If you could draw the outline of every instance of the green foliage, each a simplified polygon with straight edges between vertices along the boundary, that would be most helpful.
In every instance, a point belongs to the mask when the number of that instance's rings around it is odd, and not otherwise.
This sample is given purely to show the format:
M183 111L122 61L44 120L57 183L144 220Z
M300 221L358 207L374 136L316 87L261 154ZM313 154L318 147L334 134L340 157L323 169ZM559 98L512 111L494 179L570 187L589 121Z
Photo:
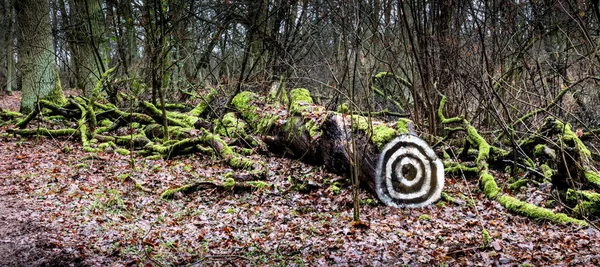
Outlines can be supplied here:
M382 124L371 127L367 118L363 116L357 115L352 115L351 118L353 121L353 126L352 124L354 130L360 130L368 134L371 129L372 131L370 137L371 142L381 149L389 142L398 135L398 132L394 129L386 125Z
M289 112L292 114L302 114L311 110L310 104L311 105L315 104L312 99L308 90L303 88L297 88L290 91L291 99Z
M587 226L588 224L584 221L572 218L565 214L561 213L555 213L548 209L539 207L529 203L523 202L513 197L507 195L503 195L498 198L499 202L506 208L511 211L528 217L533 219L546 220L559 223L570 223L581 226Z
M234 188L232 187L234 187L236 183L234 179L232 178L226 178L225 183L224 181L223 186L226 190L230 190Z
M340 194L340 192L341 192L339 187L338 187L335 183L331 185L328 190L331 192L336 195Z
M429 215L427 214L424 214L420 215L418 219L420 220L418 221L431 221L432 219L433 218Z
M337 107L337 112L344 114L350 113L348 112L350 111L348 103L343 103Z
M261 190L267 187L269 187L272 185L263 181L248 181L250 182L246 182L251 186L254 187L259 190Z
M129 155L130 153L130 151L126 149L122 148L117 148L116 150L115 148L115 152L121 155Z
M493 176L486 171L481 173L480 177L480 181L485 194L488 198L493 199L500 193L500 189L497 185L495 180Z
M525 179L520 179L515 182L509 185L509 189L512 191L518 191L521 187L526 185L527 184L529 180Z
M453 203L457 202L455 201L457 200L453 197L452 197L445 192L441 192L441 199L448 202Z
M491 242L491 238L489 233L486 229L482 229L482 233L483 243L484 243L483 245L484 247L488 247L489 246Z
M412 124L412 121L408 119L404 118L399 118L396 125L396 130L401 134L408 134L410 133L409 129L409 125Z

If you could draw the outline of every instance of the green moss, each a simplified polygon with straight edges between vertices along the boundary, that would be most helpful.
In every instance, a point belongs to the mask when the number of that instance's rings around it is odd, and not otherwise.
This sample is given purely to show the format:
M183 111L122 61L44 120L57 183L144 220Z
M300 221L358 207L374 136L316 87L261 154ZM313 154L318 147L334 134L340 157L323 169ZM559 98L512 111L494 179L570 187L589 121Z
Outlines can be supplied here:
M433 218L429 215L427 214L424 214L420 215L418 219L420 220L418 221L431 221L432 219Z
M457 200L453 197L452 197L445 192L441 192L441 199L448 202L453 203L457 202L455 201Z
M184 128L193 128L195 123L198 119L198 117L188 115L183 113L175 112L167 112L167 116L169 117L170 124L175 124L173 125L181 126ZM172 122L176 122L177 123L172 123ZM136 128L138 127L134 127L132 128Z
M278 116L274 115L264 115L261 120L260 120L256 126L256 132L261 133L265 133L269 131L271 131L270 130L278 119Z
M341 190L340 189L336 184L333 184L327 189L331 192L336 195L340 194Z
M259 114L257 107L251 105L251 101L255 99L261 100L257 95L251 92L244 91L235 96L232 101L233 106L239 110L243 117L250 125L252 129L259 133L264 133L271 129L272 125L278 120L278 116L272 115Z
M247 126L243 120L238 120L238 119L233 112L225 114L221 119L216 119L214 122L215 127L214 128L214 132L222 136L234 137L241 136L245 136L244 128Z
M534 155L539 156L544 156L545 153L544 152L546 148L546 146L542 144L539 144L535 146L534 151Z
M321 134L320 128L319 125L312 120L308 120L305 125L310 137L313 138Z
M89 166L89 165L84 163L80 163L75 166L77 169L81 169L88 168Z
M343 103L337 107L337 112L344 114L350 113L348 112L350 111L348 103Z
M589 214L597 214L599 209L599 203L595 202L587 201L583 201L579 203L573 208L574 215L578 216L583 217Z
M381 78L386 76L390 74L387 72L380 72L378 73L373 77L377 78Z
M227 190L231 190L235 185L235 180L231 178L227 178L223 184L223 187Z
M570 217L565 214L561 213L555 213L548 209L539 207L519 200L513 197L506 195L502 195L498 200L504 207L511 211L524 216L534 219L547 220L558 223L570 223L581 226L587 226L588 224L584 221L580 220Z
M526 185L528 182L528 180L526 179L520 179L515 182L509 185L509 189L512 191L518 191L521 187Z
M174 197L175 193L179 192L178 188L174 189L168 189L163 192L160 197L162 198L160 199L172 199Z
M158 153L163 154L167 154L170 148L169 146L164 146L160 144L152 143L148 143L145 147L145 148Z
M100 149L94 148L88 146L84 146L86 147L83 147L83 151L89 153L93 153L102 151Z
M259 190L261 190L267 187L269 187L272 185L263 181L248 181L250 182L246 182L251 186L254 187Z
M412 123L412 121L406 118L400 118L397 122L396 126L396 130L401 134L408 134L410 133L409 129L409 125L413 124Z
M117 148L116 150L115 148L115 152L121 155L129 155L130 153L130 151L126 149L122 148Z
M164 191L161 195L161 198L164 199L170 199L174 197L174 196L177 192L186 193L190 193L194 192L198 190L198 186L194 184L188 184L177 188L172 189L168 189Z
M117 176L119 180L120 179L122 181L124 181L130 177L130 174L128 173L124 173L120 174Z
M542 164L540 167L540 168L542 171L544 176L544 180L547 181L551 181L552 176L554 175L555 171L546 164Z
M444 172L448 174L475 174L479 171L477 167L469 167L463 164L461 164L457 162L451 162L445 164Z
M589 201L594 202L600 203L600 194L590 191L581 191L570 189L568 189L567 192L566 197L567 201L572 202L576 202L579 200Z
M562 124L561 122L557 121L558 124L562 126L563 130L564 140L571 141L575 144L575 148L580 152L586 156L591 158L591 153L583 143L579 137L577 137L576 133L572 131L572 127L570 123Z
M68 145L65 145L62 150L63 152L63 153L67 154L70 153L71 149Z
M238 156L232 156L229 161L229 165L234 168L237 169L244 169L248 170L252 169L252 165L255 163L251 160Z
M482 236L484 244L483 243L484 247L488 247L489 246L491 242L491 238L489 233L486 229L482 229Z
M63 92L58 71L57 69L55 72L55 85L48 95L46 95L43 99L59 105L63 105L67 103L67 101L63 93Z
M438 117L440 118L440 122L443 124L459 123L463 123L466 122L463 118L459 117L450 118L446 118L443 113L443 111L446 101L447 103L447 97L443 95L438 108Z
M0 115L1 116L9 117L10 118L14 118L21 117L24 115L20 113L8 110L4 110Z
M104 119L100 121L100 126L104 127L108 127L112 125L112 121L108 119Z
M448 154L446 150L444 150L443 153L443 159L450 159L451 158L449 154Z
M382 148L395 137L398 135L398 132L394 129L386 125L376 125L372 127L372 132L370 140L374 144L380 149ZM351 118L353 121L353 125L352 123L353 130L360 130L366 133L371 129L367 118L363 116L357 115L352 115Z
M98 149L105 150L110 147L115 147L113 142L105 142L98 145Z
M587 181L595 185L599 186L600 184L600 174L594 171L588 170L586 170L584 174L585 177Z
M241 154L246 155L251 155L255 152L252 149L248 148L242 148L240 152Z
M399 134L397 132L395 129L391 128L386 125L378 125L373 127L373 133L371 137L371 141L378 146L379 149L381 149L389 142L395 137Z
M151 160L158 160L163 159L163 155L161 154L153 154L155 155L150 155L146 157L146 159Z
M241 112L243 116L250 124L254 125L258 124L259 116L257 113L257 108L250 105L250 101L257 97L253 92L244 91L235 96L232 100L233 106L237 108Z
M199 117L206 109L209 105L214 99L217 93L216 89L212 88L211 88L209 92L206 96L202 98L200 102L194 109L190 111L190 115L197 117Z
M293 114L301 114L311 110L311 105L314 104L312 99L308 90L303 88L297 88L290 91L291 100L290 113Z
M478 146L479 150L478 156L476 161L479 166L484 161L486 161L489 157L490 148L489 144L485 140L477 131L474 126L468 125L466 129L467 131L468 140L474 145Z
M480 181L485 194L488 198L493 199L500 193L500 189L497 185L493 176L491 175L486 171L482 171L480 175Z
M370 126L366 117L358 115L352 115L351 117L353 130L359 130L366 131L369 129L369 125Z

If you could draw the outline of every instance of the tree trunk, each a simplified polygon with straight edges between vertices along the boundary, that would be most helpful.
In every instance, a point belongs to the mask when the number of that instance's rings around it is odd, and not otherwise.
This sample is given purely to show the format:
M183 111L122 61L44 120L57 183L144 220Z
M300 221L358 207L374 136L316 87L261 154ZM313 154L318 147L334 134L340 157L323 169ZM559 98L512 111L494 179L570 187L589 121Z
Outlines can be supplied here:
M36 102L41 99L46 98L56 102L62 102L64 99L58 78L58 74L53 51L53 42L50 19L50 8L49 1L27 0L19 0L14 3L16 13L17 29L17 34L19 45L19 67L22 74L22 89L21 112L28 113L33 110Z
M94 87L104 70L103 62L105 58L101 56L102 39L104 19L101 4L99 0L87 0L83 1L77 0L70 0L69 4L71 8L70 19L72 30L71 36L72 42L70 47L74 58L75 68L75 74L78 88L82 89L85 96L90 97Z
M291 97L288 110L282 110L280 103L271 103L253 93L243 92L237 95L231 103L237 108L248 125L263 136L263 140L272 152L298 158L311 164L324 166L332 172L343 175L349 175L353 167L358 168L360 184L387 205L397 207L422 207L437 201L440 197L444 181L444 169L442 163L424 141L413 135L398 135L402 133L412 133L412 123L404 121L393 128L385 124L371 122L367 117L328 112L321 106L314 105L307 89L295 89L290 92ZM351 117L354 123L350 123ZM357 163L352 159L358 159Z
M6 77L6 86L5 88L7 92L11 92L14 88L16 84L14 81L16 78L15 74L14 53L14 37L13 33L14 29L14 11L13 6L10 0L6 0L4 1L7 19L7 30L5 42L6 48L6 62L7 66Z

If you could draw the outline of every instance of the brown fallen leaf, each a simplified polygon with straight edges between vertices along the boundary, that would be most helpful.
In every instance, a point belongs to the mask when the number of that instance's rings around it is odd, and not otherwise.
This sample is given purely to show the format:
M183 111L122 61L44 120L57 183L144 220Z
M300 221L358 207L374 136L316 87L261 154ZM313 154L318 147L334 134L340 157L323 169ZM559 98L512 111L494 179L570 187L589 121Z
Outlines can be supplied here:
M496 240L492 242L491 243L491 244L496 251L500 251L502 249L501 242L502 241Z

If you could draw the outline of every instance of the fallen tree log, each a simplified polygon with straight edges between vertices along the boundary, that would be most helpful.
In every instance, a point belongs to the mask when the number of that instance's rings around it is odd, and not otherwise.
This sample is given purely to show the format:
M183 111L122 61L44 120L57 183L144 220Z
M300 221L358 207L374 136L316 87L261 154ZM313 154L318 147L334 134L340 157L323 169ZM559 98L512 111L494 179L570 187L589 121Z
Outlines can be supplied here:
M308 90L299 88L291 91L288 107L276 101L272 101L251 92L243 92L234 97L232 104L239 110L242 117L254 131L262 136L270 151L300 159L308 163L325 166L329 170L340 175L349 175L351 168L359 168L359 177L361 185L379 198L386 205L398 207L422 207L438 200L444 183L443 166L433 151L429 149L426 143L414 136L408 135L398 136L402 133L408 133L411 123L401 119L395 126L358 115L350 115L326 110L321 106L314 105ZM351 158L358 158L359 162L353 162Z

